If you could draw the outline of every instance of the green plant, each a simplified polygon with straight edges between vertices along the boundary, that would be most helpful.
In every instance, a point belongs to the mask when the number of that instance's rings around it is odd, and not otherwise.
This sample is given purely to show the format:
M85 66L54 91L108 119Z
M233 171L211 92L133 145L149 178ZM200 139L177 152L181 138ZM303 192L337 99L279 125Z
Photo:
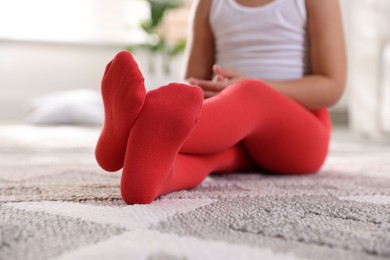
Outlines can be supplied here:
M145 43L136 45L132 45L127 48L131 51L135 51L138 49L144 49L148 50L151 55L149 63L149 69L152 74L154 71L154 64L153 59L154 54L159 53L163 56L163 68L165 73L168 74L170 73L170 65L171 58L181 53L185 48L186 43L185 39L179 41L173 44L168 43L164 34L164 32L159 31L159 26L160 26L166 13L166 11L179 8L183 5L185 0L144 0L148 2L150 10L150 16L148 19L141 21L140 26L143 31L148 35L148 39Z

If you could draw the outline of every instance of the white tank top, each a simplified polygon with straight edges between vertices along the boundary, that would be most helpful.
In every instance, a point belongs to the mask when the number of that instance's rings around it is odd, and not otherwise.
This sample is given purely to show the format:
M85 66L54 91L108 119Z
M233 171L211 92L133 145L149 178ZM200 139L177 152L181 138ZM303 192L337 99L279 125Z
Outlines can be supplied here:
M271 80L288 80L297 79L310 72L310 66L308 56L307 21L307 16L305 0L275 0L265 5L258 7L248 7L240 5L234 0L213 0L210 13L210 24L214 35L216 47L216 63L224 67L235 69L242 72L249 77L258 79Z

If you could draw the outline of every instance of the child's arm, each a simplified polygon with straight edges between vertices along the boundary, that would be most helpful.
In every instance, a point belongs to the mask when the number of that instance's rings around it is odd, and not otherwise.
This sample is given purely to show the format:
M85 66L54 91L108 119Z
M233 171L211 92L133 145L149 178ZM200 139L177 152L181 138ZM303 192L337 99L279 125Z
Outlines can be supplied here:
M312 0L306 0L309 19L308 27L309 31L309 39L311 60L312 74L304 77L302 79L282 82L265 82L273 87L283 93L310 109L333 106L341 96L345 86L346 78L346 58L341 14L338 0L328 0L324 1Z
M185 79L192 77L205 80L211 80L213 72L212 67L215 61L214 46L214 40L209 21L209 14L212 0L195 0L192 7L190 30L189 36L187 40L187 46L189 47L187 50L186 57Z
M293 99L309 109L316 109L331 106L337 102L344 90L346 78L346 62L344 40L341 16L338 0L328 0L324 1L312 0L306 0L309 19L308 26L312 74L297 80L285 81L263 81L267 84ZM229 72L228 81L217 82L219 81L198 80L205 78L195 76L192 72L185 75L190 76L194 78L190 82L198 85L205 90L216 93L228 85L244 77L242 73L224 69Z

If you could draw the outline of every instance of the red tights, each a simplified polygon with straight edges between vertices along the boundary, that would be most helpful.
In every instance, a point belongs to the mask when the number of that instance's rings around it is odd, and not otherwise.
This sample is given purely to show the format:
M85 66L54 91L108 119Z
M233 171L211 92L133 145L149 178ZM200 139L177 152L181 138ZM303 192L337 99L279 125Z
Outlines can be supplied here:
M143 77L129 52L120 52L107 66L102 82L102 90L105 112L105 122L96 149L96 158L101 167L109 171L117 171L123 167L121 186L122 197L127 204L151 203L156 197L174 191L193 188L200 184L209 174L215 172L222 173L247 171L257 167L270 172L284 174L300 174L316 172L324 162L327 153L331 127L327 110L310 111L258 80L245 80L228 87L215 97L203 101L203 91L195 86L173 83L146 93L143 83Z

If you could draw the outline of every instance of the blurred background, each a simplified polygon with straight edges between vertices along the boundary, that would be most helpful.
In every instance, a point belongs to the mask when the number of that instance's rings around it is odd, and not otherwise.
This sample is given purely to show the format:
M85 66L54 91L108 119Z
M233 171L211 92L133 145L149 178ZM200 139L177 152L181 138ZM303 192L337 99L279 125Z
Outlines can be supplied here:
M132 50L145 76L147 88L152 89L169 82L181 80L182 66L191 0L12 0L0 0L0 124L85 124L100 125L102 120L102 111L99 91L101 78L106 64L119 50L126 49ZM340 0L342 8L349 60L349 76L347 90L338 104L330 111L335 125L347 127L352 133L366 138L381 139L390 139L390 15L390 0Z

